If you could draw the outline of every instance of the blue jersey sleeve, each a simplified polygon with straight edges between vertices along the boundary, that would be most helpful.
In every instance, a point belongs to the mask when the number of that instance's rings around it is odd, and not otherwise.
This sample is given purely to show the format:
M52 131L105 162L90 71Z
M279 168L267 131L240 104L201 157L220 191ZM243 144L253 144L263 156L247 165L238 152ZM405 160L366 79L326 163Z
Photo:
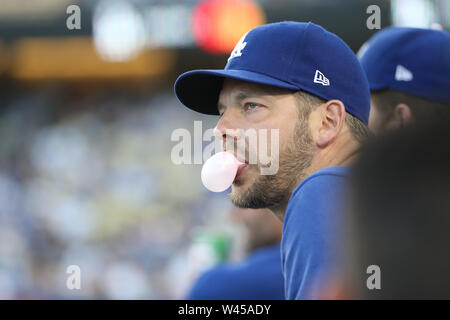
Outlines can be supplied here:
M337 264L336 244L339 239L338 232L342 214L347 180L345 175L328 173L311 176L301 183L294 191L289 202L285 215L283 230L282 250L282 265L285 281L286 299L312 299L319 298L319 292L325 287L325 282Z

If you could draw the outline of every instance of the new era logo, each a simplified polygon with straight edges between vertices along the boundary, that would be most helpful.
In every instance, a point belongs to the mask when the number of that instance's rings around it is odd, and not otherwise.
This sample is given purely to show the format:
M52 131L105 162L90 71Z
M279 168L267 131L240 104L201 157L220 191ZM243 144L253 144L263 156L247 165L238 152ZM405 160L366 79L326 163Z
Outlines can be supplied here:
M395 73L395 80L400 81L409 81L413 80L413 75L411 71L400 65L397 65Z
M318 83L323 85L324 86L329 86L330 84L330 82L328 78L326 78L324 74L318 70L316 70L314 78L314 83Z

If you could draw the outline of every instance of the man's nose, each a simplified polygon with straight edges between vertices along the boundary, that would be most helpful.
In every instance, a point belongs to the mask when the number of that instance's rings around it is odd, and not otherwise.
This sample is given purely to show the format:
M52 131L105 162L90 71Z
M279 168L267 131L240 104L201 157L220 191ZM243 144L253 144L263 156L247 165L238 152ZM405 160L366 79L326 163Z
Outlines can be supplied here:
M225 144L227 139L238 139L240 136L240 130L243 130L239 126L239 122L235 111L230 108L225 111L222 115L214 129L214 134L216 138L223 139Z

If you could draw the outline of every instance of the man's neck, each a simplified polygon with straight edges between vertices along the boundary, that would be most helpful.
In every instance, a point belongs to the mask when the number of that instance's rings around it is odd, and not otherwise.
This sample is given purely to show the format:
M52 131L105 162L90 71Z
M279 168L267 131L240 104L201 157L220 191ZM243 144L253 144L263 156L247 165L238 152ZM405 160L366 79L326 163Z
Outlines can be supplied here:
M269 210L271 210L276 217L282 222L283 222L285 213L286 210L291 196L294 190L301 182L302 181L311 174L314 172L310 173L309 168L305 170L304 170L300 173L299 174L296 180L294 180L292 185L290 186L289 191L284 200L278 206L270 207Z
M358 155L358 151L360 144L352 138L348 137L340 137L342 138L337 140L327 148L320 150L313 158L310 165L295 181L294 185L292 186L288 196L283 203L275 207L269 208L279 219L283 222L286 209L291 195L294 190L304 179L323 168L335 166L345 166L353 164L356 160Z
M348 131L346 133L339 137L330 145L325 148L319 150L314 156L311 161L311 165L306 170L305 174L297 180L297 185L307 177L321 169L328 167L339 166L347 166L353 164L356 160L358 156L358 151L360 147L360 143L354 139Z

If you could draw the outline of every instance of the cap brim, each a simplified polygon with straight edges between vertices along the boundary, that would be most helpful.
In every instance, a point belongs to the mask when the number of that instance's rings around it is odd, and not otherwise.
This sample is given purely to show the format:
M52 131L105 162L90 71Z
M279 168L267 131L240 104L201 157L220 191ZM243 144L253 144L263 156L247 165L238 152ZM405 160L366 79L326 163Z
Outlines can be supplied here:
M218 115L217 103L224 79L227 78L239 80L282 88L293 90L300 90L297 86L288 83L262 74L244 70L197 70L186 72L179 76L175 83L174 88L177 98L187 107L195 111L205 114L214 115Z

